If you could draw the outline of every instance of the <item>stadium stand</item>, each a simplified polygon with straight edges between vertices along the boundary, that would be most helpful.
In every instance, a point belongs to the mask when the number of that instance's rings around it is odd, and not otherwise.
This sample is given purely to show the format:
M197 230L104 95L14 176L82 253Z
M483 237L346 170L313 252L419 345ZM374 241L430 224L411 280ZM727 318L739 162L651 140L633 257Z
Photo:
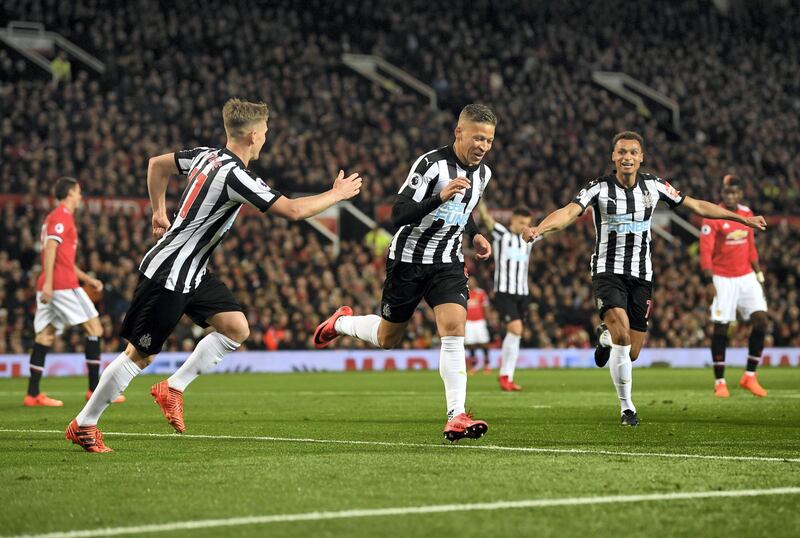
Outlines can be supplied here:
M667 4L607 2L589 7L575 0L544 7L536 3L475 1L455 19L446 3L437 8L419 0L363 3L314 1L288 7L283 3L234 2L208 17L182 18L182 13L212 8L204 2L142 0L99 7L96 2L43 0L22 3L5 0L2 19L38 20L104 59L109 69L101 79L73 64L71 79L55 82L25 77L20 64L8 51L0 48L0 171L4 192L25 195L23 204L5 203L0 216L0 352L24 353L32 341L33 284L38 272L38 231L45 213L40 200L57 176L75 175L89 196L146 196L146 158L164 151L223 141L218 108L231 95L262 99L272 107L267 153L253 168L284 193L320 191L339 167L358 170L368 181L356 205L371 215L395 193L415 155L450 141L455 110L471 100L490 103L500 116L497 142L490 157L498 165L487 195L489 206L508 208L524 200L539 216L567 202L586 180L608 171L611 135L621 129L638 129L647 139L648 168L693 195L716 200L721 176L729 171L750 179L744 199L764 215L797 215L800 210L800 12L791 2L758 15L743 9L726 18L697 0ZM254 327L247 349L304 349L315 324L343 301L358 306L358 311L376 311L383 274L382 261L362 242L344 241L339 257L308 228L245 214L217 254L211 267L234 288ZM587 269L593 231L585 222L572 233L537 245L532 263L532 329L524 335L524 346L589 347L596 316L589 293ZM109 350L119 349L118 326L135 286L135 267L149 243L149 217L137 219L121 210L86 211L77 216L86 241L80 248L81 264L107 283L100 309ZM709 300L698 278L689 238L675 245L655 239L656 291L648 346L705 346ZM800 345L799 247L787 220L759 237L775 345ZM676 98L681 104L683 136L677 138L591 82L592 70L623 71ZM378 53L437 89L441 111L432 113L416 96L386 93L344 67L339 58L343 52ZM408 347L429 347L435 337L430 310L422 309L409 326ZM184 349L198 335L188 322L169 340L168 349ZM69 331L55 350L81 349L81 338ZM488 266L470 264L482 284L490 286ZM184 185L174 181L168 195L177 199ZM362 21L356 29L347 24L356 9ZM489 319L499 337L497 317ZM735 334L731 346L745 342Z

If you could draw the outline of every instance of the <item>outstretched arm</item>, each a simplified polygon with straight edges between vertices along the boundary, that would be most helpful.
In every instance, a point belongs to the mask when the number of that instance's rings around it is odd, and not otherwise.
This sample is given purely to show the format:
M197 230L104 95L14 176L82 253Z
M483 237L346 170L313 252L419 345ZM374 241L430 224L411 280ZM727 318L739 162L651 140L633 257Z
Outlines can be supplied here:
M362 179L357 172L345 178L344 173L341 169L331 189L320 194L292 199L282 196L270 206L269 211L274 214L292 221L302 220L318 214L324 211L339 202L352 198L358 194L362 185Z
M716 204L686 196L682 204L696 214L705 218L730 220L738 222L755 229L766 230L766 222L763 216L759 216L745 217L724 208Z
M147 182L149 196L153 212L152 223L152 232L155 237L161 237L170 226L170 222L167 216L166 209L166 192L170 176L178 174L179 172L175 163L175 153L169 153L150 158L148 165Z
M482 200L478 205L478 214L483 225L485 229L493 230L496 222L491 215L488 210L488 209Z
M572 224L582 213L583 209L578 203L570 202L569 204L549 214L538 226L526 228L523 232L523 239L528 242L533 241L536 237L562 230Z

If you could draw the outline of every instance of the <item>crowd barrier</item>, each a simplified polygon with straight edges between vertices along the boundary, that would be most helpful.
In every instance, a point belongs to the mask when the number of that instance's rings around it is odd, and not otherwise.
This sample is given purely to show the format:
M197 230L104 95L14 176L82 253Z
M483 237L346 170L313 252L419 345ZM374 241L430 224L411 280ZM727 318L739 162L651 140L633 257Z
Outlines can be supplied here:
M213 372L217 373L260 372L268 373L413 370L438 370L439 349L422 350L364 350L237 352L226 357ZM536 368L594 368L593 349L521 349L517 366L519 369ZM635 363L635 367L710 367L710 351L706 348L675 348L653 349L645 348ZM50 354L46 359L45 376L72 376L85 374L85 357L81 354ZM767 348L763 354L762 367L800 367L800 348ZM0 355L0 377L28 377L28 355ZM144 373L169 374L176 370L187 358L188 352L161 353ZM746 362L747 348L727 349L726 365L742 368ZM499 364L501 350L493 348L490 352L491 365L496 368ZM116 356L107 352L102 357L103 368Z

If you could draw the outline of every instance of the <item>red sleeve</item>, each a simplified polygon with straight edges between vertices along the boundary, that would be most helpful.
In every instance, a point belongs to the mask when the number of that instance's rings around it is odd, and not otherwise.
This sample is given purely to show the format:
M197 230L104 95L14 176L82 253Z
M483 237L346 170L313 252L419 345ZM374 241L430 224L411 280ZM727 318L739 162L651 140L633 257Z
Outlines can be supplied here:
M704 219L701 227L700 242L700 265L702 270L712 270L712 255L714 250L716 234L714 219Z
M60 212L54 212L48 216L47 223L47 227L45 243L47 239L54 239L59 243L63 243L66 233L71 225L70 219L64 214Z

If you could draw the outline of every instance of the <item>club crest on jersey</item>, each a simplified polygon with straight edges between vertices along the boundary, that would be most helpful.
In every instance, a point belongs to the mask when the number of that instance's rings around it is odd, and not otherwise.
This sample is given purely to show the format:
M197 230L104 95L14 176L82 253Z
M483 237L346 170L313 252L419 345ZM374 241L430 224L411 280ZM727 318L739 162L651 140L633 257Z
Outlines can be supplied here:
M653 207L653 203L652 196L650 192L645 192L643 196L643 201L645 208L651 208Z
M152 342L151 334L147 333L140 337L138 341L138 345L142 348L149 349L150 346Z
M465 226L470 215L465 213L466 204L450 200L438 207L434 215L434 220L443 220L446 225L452 225Z

